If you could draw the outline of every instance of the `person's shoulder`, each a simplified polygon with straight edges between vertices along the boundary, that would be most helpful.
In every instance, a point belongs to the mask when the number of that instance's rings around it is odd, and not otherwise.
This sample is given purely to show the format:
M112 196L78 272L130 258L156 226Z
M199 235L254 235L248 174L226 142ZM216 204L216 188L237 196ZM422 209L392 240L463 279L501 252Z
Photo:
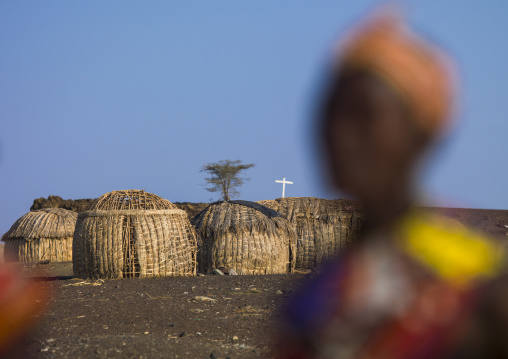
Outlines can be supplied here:
M398 242L409 255L441 276L449 280L460 282L467 282L481 278L494 278L501 272L503 255L500 247L496 241L475 230L468 228L455 220L445 217L420 211L413 211L404 218L399 224L397 231Z

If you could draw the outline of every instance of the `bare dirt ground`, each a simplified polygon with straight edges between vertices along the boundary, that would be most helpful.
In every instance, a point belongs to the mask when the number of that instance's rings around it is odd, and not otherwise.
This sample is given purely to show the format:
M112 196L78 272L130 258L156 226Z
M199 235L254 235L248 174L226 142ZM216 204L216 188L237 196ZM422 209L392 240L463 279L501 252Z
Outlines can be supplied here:
M52 304L27 342L25 348L27 356L34 358L248 358L270 358L274 341L278 310L285 302L291 293L306 276L302 274L254 276L219 276L215 275L179 278L159 278L88 281L72 278L72 263L52 263L35 265L24 265L23 270L28 276L37 273L39 284L53 289Z
M441 215L447 216L455 219L467 226L467 227L474 228L483 232L493 238L505 241L508 239L508 210L480 209L456 208L442 208L432 207L431 210Z

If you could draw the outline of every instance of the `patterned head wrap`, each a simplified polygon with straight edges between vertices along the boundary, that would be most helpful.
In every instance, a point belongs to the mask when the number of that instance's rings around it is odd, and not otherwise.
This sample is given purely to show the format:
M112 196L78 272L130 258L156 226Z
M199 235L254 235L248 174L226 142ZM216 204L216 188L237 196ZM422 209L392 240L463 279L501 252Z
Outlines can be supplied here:
M428 135L435 135L444 130L450 124L453 100L453 93L452 68L449 62L439 50L419 38L403 25L401 20L393 14L380 14L369 19L346 36L340 44L338 56L336 60L337 70L340 75L358 72L365 72L373 75L395 91L408 106L419 129Z

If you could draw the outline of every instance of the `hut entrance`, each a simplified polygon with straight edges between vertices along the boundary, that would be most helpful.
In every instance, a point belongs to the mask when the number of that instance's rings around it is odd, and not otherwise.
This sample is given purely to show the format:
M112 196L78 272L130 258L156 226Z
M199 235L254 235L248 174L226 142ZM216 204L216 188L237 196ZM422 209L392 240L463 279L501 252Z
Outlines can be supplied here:
M137 250L136 245L135 231L130 216L126 216L123 220L122 227L123 256L124 260L123 267L123 277L126 278L138 277L140 273L140 269Z

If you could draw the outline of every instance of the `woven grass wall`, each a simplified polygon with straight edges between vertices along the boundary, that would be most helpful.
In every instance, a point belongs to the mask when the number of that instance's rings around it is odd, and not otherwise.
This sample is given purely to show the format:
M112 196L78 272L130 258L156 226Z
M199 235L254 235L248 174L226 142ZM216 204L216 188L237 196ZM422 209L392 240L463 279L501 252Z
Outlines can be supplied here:
M311 269L321 264L356 240L358 236L364 221L363 212L356 202L349 200L331 200L308 197L287 197L274 200L266 200L257 202L280 213L293 224L297 234L296 269Z
M73 266L75 276L83 278L121 278L144 277L181 276L196 275L196 234L185 213L170 202L150 193L136 190L110 192L93 201L84 212L79 214L73 244Z
M214 202L193 218L192 222L196 228L198 235L198 270L202 273L209 273L215 268L223 267L234 270L239 274L267 274L286 273L294 270L294 254L296 247L296 234L290 223L277 213L255 203L242 201Z
M19 218L2 238L5 243L4 250L4 257L6 262L32 262L49 260L50 261L72 261L72 240L78 215L75 212L58 208L47 208L27 213Z

